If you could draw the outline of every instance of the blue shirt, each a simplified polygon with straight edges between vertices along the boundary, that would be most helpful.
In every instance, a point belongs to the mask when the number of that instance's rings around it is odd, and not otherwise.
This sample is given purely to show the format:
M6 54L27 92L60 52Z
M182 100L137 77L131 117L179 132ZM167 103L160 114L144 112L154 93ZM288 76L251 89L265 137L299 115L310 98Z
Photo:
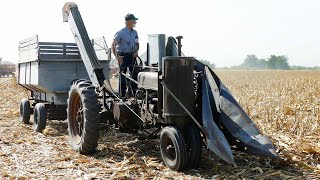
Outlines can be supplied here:
M117 32L114 37L115 42L117 43L116 46L117 52L130 53L136 52L138 49L137 43L139 43L139 40L137 31L133 29L129 29L125 27Z

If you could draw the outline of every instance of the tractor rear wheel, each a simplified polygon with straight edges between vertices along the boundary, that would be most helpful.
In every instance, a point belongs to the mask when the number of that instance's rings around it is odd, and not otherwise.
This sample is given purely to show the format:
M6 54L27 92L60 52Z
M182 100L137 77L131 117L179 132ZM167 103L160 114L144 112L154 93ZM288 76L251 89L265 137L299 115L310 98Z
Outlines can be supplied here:
M100 106L97 99L97 95L95 91L95 87L91 85L92 84L84 80L77 80L72 83L69 93L67 113L68 125L68 129L69 133L70 143L73 149L83 154L91 153L95 151L98 144L99 135L100 113Z
M167 167L168 167L173 170L178 170L176 171L182 170L185 168L187 155L186 148L186 146L184 138L182 134L178 128L174 126L167 126L162 129L160 137L160 147L162 158Z
M193 169L198 167L201 158L202 148L201 136L198 127L193 123L187 127L186 141L187 151L187 157L188 161L187 164L187 168Z
M33 127L36 132L42 132L43 129L45 129L46 125L47 114L45 105L42 103L38 103L35 105L34 112L34 118Z
M30 103L28 99L26 98L25 98L21 100L20 105L20 116L19 118L22 123L27 124L28 124L30 120L30 116L31 112Z

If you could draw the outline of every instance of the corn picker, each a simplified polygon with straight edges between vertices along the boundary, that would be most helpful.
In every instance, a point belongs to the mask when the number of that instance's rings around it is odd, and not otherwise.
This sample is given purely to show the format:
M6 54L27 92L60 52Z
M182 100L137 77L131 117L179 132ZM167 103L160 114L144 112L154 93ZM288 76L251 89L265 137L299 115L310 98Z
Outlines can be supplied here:
M251 118L249 117L212 69L192 57L185 57L181 50L181 42L182 36L175 38L161 34L153 34L148 37L147 50L144 57L137 59L134 69L138 72L135 79L129 74L123 74L129 82L137 83L138 87L130 98L120 98L118 93L114 91L110 83L109 74L110 49L105 50L108 58L101 59L96 47L89 37L77 6L75 3L66 3L63 8L63 21L69 23L76 43L71 46L76 48L78 60L57 60L53 58L50 63L58 62L62 67L70 63L70 67L77 63L79 68L75 72L82 68L87 73L79 73L73 81L69 78L74 72L65 73L62 68L56 77L45 80L40 80L48 76L55 76L46 71L40 76L41 69L48 68L45 64L50 62L44 60L33 63L39 66L35 81L30 77L32 73L31 63L28 72L28 62L19 62L19 83L32 92L31 99L22 99L20 109L21 122L29 122L30 113L34 112L35 131L40 131L45 128L46 119L53 119L56 109L66 110L66 114L60 113L61 117L67 118L70 143L73 149L84 154L93 153L98 145L100 120L108 113L114 116L107 122L116 124L120 130L129 131L154 130L154 134L160 134L160 150L163 161L172 170L182 170L186 168L197 168L200 162L203 146L228 163L235 164L232 149L239 150L247 153L277 158L278 156L271 141L267 136L262 134Z

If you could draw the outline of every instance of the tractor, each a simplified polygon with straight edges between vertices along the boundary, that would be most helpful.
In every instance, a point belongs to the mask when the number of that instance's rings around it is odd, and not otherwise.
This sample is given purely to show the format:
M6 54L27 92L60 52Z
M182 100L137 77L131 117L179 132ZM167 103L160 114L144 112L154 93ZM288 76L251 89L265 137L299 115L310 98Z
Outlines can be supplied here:
M66 102L66 114L71 147L82 154L95 153L98 143L100 122L107 117L109 124L114 124L120 131L129 132L140 132L146 130L153 130L150 134L160 136L160 152L165 165L173 170L181 171L186 168L198 168L203 147L207 148L225 161L235 165L232 149L239 150L247 153L277 158L277 153L269 137L263 135L253 121L242 108L213 70L193 57L187 57L182 53L181 46L182 36L174 37L163 34L152 34L148 36L147 50L141 58L137 58L133 69L138 72L136 77L132 77L132 74L122 73L128 82L137 84L137 90L128 87L127 91L131 91L132 96L124 98L119 96L112 86L108 75L109 63L102 64L98 57L92 42L89 37L77 5L69 1L63 7L63 21L69 23L70 27L87 74L87 79L81 78L72 80ZM45 118L38 118L37 122L46 121ZM23 105L20 116L24 117ZM111 56L110 48L107 52Z

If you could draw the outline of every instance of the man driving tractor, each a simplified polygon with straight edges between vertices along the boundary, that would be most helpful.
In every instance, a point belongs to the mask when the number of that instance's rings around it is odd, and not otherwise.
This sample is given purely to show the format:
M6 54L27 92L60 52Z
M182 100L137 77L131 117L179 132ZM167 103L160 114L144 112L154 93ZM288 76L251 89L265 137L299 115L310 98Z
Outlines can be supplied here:
M137 79L137 72L134 71L134 65L138 56L139 44L139 40L137 31L134 28L136 24L138 19L134 15L129 13L125 17L125 27L121 29L115 34L112 45L112 51L118 62L120 70L119 81L119 97L125 97L127 88L128 88L129 96L133 96L133 94L137 87L137 84L131 81L131 84L127 83L126 77L122 73L126 74L128 68L130 74L133 79Z

